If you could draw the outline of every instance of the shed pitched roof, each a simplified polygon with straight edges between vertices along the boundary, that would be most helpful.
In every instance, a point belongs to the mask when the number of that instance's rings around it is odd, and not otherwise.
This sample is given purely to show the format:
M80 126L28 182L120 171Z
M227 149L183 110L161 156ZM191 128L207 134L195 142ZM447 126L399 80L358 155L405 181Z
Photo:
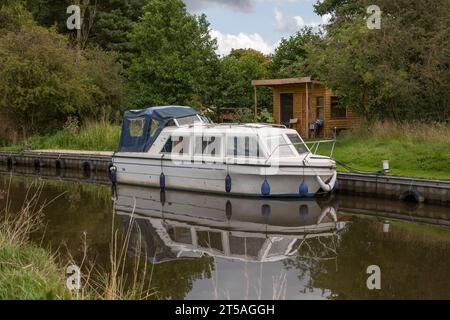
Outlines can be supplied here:
M253 80L252 83L253 86L271 86L284 85L295 84L314 83L318 83L320 82L314 80L313 81L311 77L301 77L297 78L276 79L255 80Z

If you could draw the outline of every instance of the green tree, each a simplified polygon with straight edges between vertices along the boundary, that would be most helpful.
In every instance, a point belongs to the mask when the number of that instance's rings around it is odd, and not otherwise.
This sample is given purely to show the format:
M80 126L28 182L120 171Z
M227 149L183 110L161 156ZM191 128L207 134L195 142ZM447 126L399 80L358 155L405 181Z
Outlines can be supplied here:
M125 88L125 80L123 76L123 70L121 65L117 63L117 56L113 53L104 51L96 48L97 49L85 49L83 52L83 57L85 60L84 71L89 80L90 94L90 103L87 103L84 107L79 110L78 115L81 120L110 121L117 122L121 120L126 100Z
M34 22L30 13L26 10L22 1L18 0L4 0L0 6L0 36L10 31L20 31L23 27L32 26Z
M289 39L283 38L276 49L272 59L270 67L271 73L274 78L292 77L311 76L309 68L309 53L310 47L316 45L321 39L320 35L314 32L312 28L308 27L305 27L290 37Z
M114 59L101 52L93 50L80 53L69 46L67 38L61 35L57 34L55 30L34 26L15 32L10 32L0 38L0 104L0 114L14 123L24 138L35 133L46 133L62 127L69 116L76 116L85 121L92 119L98 119L105 114L109 115L122 106L123 96L121 86L121 80L118 69L114 65Z
M216 41L209 36L209 24L204 15L198 17L188 13L184 4L181 0L150 0L145 8L145 13L141 21L135 28L131 35L131 45L135 53L127 73L130 81L130 106L139 108L161 104L185 104L200 108L210 106L215 93L212 89L217 70Z
M126 66L130 63L130 51L128 35L133 29L134 24L138 22L143 13L143 8L147 0L63 0L56 2L53 0L27 0L27 6L32 13L36 21L43 26L49 27L55 25L60 33L71 35L74 40L77 32L69 31L66 26L66 21L69 16L66 12L67 7L72 4L80 4L84 14L84 20L86 24L84 31L84 41L87 46L99 46L105 50L118 52L120 61Z
M222 58L220 62L220 75L218 79L220 94L219 92L216 104L222 108L250 108L253 115L254 95L254 91L250 81L254 80L267 78L269 73L268 69L270 58L257 50L249 49L235 49L227 56ZM270 89L264 88L258 89L258 105L261 107L272 108L272 99Z
M18 33L8 33L0 39L0 87L0 111L16 124L25 137L30 134L39 131L43 132L56 127L66 120L66 115L75 113L78 108L82 108L89 100L88 80L81 70L75 63L77 58L76 53L67 46L67 40L52 30L48 30L36 26Z
M366 24L367 18L366 8L372 3L367 0L347 0L345 1L324 1L319 7L319 13L330 13L335 16L327 30L326 38L320 45L312 48L309 62L316 74L330 86L342 99L343 104L366 116L371 120L383 119L406 120L429 120L448 121L450 117L450 23L448 17L450 2L446 0L435 0L432 7L420 0L401 0L395 1L381 0L377 2L382 11L382 30L369 30Z

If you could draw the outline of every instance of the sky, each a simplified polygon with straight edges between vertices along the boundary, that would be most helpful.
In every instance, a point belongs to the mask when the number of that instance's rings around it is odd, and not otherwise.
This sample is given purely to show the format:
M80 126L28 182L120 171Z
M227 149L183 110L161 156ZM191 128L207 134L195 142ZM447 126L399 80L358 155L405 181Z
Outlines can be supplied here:
M321 17L315 14L313 6L318 0L184 0L189 11L194 14L206 14L211 26L211 35L218 40L218 54L227 55L234 48L252 48L267 54L273 53L282 38L286 38L305 26L311 26L317 28L328 21L328 17Z

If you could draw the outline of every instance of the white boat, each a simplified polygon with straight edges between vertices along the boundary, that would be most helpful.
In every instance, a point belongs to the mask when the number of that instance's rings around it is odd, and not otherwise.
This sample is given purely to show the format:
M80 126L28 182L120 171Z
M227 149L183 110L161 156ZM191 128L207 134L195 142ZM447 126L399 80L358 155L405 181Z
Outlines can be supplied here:
M111 171L113 181L118 183L171 189L245 196L272 197L313 197L320 191L326 193L334 189L337 177L335 161L330 158L313 154L296 131L285 127L266 124L212 124L190 107L169 106L149 108L145 110L129 111L125 113L119 149L114 155Z

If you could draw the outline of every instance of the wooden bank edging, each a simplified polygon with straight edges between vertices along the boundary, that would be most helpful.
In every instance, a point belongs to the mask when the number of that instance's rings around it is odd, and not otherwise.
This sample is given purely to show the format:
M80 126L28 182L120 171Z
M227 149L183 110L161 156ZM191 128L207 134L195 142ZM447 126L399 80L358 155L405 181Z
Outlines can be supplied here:
M422 179L416 178L368 174L348 173L338 173L339 188L340 192L350 194L357 194L384 197L403 200L410 199L419 202L426 202L450 205L450 181ZM0 152L0 164L8 166L24 166L38 168L47 168L76 170L86 172L107 172L112 162L113 152L100 152L39 150L41 151L27 151L22 153L10 152Z

